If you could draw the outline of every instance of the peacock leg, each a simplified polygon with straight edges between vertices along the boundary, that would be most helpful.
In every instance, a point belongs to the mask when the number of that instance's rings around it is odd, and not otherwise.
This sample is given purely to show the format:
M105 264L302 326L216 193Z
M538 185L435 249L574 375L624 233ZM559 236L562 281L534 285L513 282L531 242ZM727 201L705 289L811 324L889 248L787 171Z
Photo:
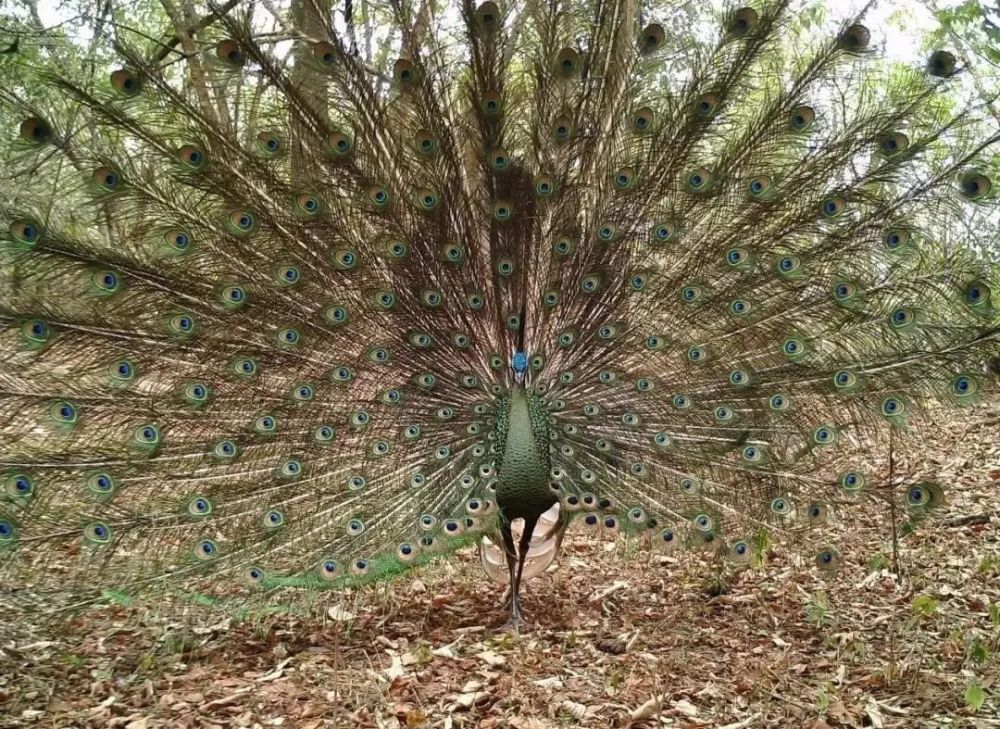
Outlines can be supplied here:
M524 519L524 527L518 545L516 574L512 574L510 605L510 615L507 626L517 632L524 623L520 597L520 585L531 538L538 521L538 516ZM513 539L511 534L510 541L513 547Z
M517 559L511 524L508 520L503 519L501 524L500 531L507 563L509 576L508 585L507 589L502 599L507 609L512 611L513 586L515 582Z

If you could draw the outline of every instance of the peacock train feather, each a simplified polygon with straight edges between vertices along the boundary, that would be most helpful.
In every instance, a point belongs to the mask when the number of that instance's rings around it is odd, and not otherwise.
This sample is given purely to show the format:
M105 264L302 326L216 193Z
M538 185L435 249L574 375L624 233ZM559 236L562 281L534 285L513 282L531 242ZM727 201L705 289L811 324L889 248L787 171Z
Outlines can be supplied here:
M871 503L873 443L942 407L959 407L995 392L999 337L989 268L968 249L996 231L996 191L986 170L995 165L1000 132L982 132L975 107L958 110L942 96L960 70L952 53L938 50L924 66L879 75L863 13L788 63L789 0L761 1L723 13L713 39L689 37L629 0L426 3L368 3L386 25L386 49L368 59L358 51L353 19L320 0L302 5L275 35L248 4L209 5L198 23L175 17L171 42L159 43L121 27L96 39L110 70L87 79L55 64L33 70L14 53L0 62L16 72L0 91L9 149L0 199L0 600L41 613L144 594L265 603L289 587L338 588L391 576L489 536L506 557L512 621L519 622L518 588L528 551L547 565L570 521L608 533L643 533L659 549L699 549L735 565L748 563L771 537L795 544L820 570L836 566L840 552L827 525ZM896 495L900 512L915 521L941 502L948 484L914 477ZM512 520L526 524L515 546Z

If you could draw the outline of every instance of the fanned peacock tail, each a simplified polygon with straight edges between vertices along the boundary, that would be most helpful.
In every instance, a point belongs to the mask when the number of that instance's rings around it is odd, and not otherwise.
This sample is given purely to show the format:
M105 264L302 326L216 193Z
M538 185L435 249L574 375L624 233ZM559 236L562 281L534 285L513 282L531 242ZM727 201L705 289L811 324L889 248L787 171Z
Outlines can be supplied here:
M987 268L973 255L938 239L960 225L972 242L989 236L996 195L985 172L1000 136L978 133L975 108L956 112L939 93L957 71L953 55L939 50L924 67L875 78L862 16L785 68L777 64L790 3L781 0L726 12L715 39L668 52L664 28L627 0L471 4L444 16L388 1L398 61L366 62L320 2L290 32L293 44L267 34L249 8L212 8L212 21L182 32L166 47L119 29L105 41L118 69L93 83L76 82L50 67L0 93L4 107L21 118L0 204L0 573L7 597L45 610L146 592L263 599L281 586L338 587L389 576L495 532L508 520L554 504L597 529L648 533L657 546L703 548L741 565L771 536L800 544L822 569L839 560L826 523L838 511L863 508L874 479L866 449L890 429L900 433L931 404L964 405L995 388L987 364L1000 350ZM901 512L917 518L941 502L946 484L916 479L898 492Z

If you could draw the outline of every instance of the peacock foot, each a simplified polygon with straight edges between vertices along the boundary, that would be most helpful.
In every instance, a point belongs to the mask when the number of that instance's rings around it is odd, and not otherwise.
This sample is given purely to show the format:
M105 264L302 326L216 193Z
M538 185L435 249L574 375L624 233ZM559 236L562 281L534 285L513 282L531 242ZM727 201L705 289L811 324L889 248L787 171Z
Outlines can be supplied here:
M524 627L525 623L521 616L512 614L506 622L500 627L498 632L511 632L515 634L520 634L522 628Z
M505 602L505 606L509 613L508 619L499 629L500 632L507 632L520 633L521 628L525 625L520 597L516 597L512 599L508 598Z

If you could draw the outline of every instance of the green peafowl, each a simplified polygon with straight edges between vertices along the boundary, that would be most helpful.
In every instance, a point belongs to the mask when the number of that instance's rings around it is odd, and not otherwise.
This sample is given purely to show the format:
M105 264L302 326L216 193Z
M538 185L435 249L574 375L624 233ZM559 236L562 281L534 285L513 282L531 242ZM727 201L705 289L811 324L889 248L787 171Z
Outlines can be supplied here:
M868 456L882 434L905 431L931 407L968 405L996 390L991 364L1000 350L988 265L971 251L996 229L991 177L1000 134L984 129L975 106L959 110L941 94L961 71L953 53L938 50L921 67L879 67L863 12L807 50L789 51L790 1L776 0L724 11L714 38L697 37L632 0L461 2L443 11L434 3L368 3L385 48L362 53L352 11L313 0L267 21L261 8L232 2L177 14L164 41L117 24L98 29L91 75L56 64L32 70L21 37L1 59L0 111L10 120L0 219L0 602L56 615L104 600L264 604L291 588L341 588L390 577L468 545L480 544L487 569L506 573L510 624L521 624L520 582L552 561L571 521L599 532L642 534L658 549L695 549L735 566L749 563L775 538L802 549L810 569L832 570L841 556L828 525L881 490ZM898 512L914 522L943 501L944 484L913 476L898 491Z

